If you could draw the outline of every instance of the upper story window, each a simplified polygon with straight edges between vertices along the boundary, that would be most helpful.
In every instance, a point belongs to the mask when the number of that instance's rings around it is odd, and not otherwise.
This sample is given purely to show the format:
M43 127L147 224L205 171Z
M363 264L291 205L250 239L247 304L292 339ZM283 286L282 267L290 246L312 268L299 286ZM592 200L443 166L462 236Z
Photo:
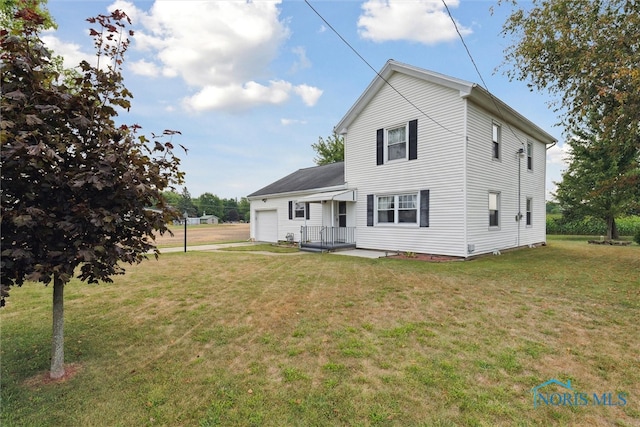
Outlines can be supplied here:
M406 126L396 127L398 128L389 129L387 133L387 156L388 160L406 159L407 147L407 137Z
M389 224L417 224L418 212L418 199L417 194L402 194L404 195L382 196L377 196L377 222Z
M492 123L492 159L500 159L501 141L501 126L496 123Z
M414 160L418 158L417 134L418 130L418 120L412 120L404 124L398 126L387 128L381 128L376 131L376 165L382 165L389 161L400 160Z
M532 172L533 162L533 145L531 142L527 142L527 147L526 151L527 155L527 169Z

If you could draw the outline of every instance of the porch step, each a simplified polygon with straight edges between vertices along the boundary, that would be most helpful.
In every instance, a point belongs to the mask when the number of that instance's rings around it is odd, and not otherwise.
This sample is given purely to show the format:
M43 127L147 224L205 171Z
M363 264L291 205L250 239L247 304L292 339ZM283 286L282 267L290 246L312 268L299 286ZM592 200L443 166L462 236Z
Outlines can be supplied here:
M320 253L324 252L328 252L328 250L326 249L315 247L302 246L301 248L300 246L300 251L311 252Z

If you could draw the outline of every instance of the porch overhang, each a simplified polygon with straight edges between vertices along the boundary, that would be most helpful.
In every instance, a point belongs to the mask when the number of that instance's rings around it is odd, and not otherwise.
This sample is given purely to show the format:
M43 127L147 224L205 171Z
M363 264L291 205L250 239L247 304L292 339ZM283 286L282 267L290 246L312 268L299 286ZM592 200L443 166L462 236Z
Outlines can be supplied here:
M297 199L297 202L314 202L333 201L337 201L356 202L356 190L338 190L340 191L325 192L312 194L301 198Z

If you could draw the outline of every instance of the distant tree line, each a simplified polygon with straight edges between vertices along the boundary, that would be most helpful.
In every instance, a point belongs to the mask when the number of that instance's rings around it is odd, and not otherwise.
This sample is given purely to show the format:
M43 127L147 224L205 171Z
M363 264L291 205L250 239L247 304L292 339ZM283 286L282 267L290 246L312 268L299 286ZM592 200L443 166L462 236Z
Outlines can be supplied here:
M231 222L244 221L248 222L250 218L250 204L247 198L243 197L238 200L237 198L221 198L211 193L206 192L197 197L193 198L185 186L181 193L174 191L166 191L163 194L168 203L182 213L186 212L191 217L199 217L205 215L213 215L219 218L220 222Z

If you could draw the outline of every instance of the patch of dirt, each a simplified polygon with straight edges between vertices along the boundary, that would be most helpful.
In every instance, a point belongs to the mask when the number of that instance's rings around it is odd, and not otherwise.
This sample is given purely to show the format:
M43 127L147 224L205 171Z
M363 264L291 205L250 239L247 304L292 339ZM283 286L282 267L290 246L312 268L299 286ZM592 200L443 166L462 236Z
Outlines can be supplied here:
M245 241L249 240L250 232L248 223L238 223L236 224L202 225L195 225L187 226L187 244L192 245L213 244L222 242L239 241ZM166 232L163 236L157 236L155 241L156 245L165 247L174 246L179 246L184 244L184 226L172 226L171 229L173 236Z
M437 262L462 261L463 259L459 257L448 256L442 255L438 255L418 253L400 253L396 255L391 255L387 258L398 259L403 259L420 261Z
M82 367L80 364L65 364L65 374L61 378L55 379L51 379L49 371L37 374L36 376L29 378L24 381L24 385L31 388L36 388L44 385L51 384L66 382L67 380L72 379L75 375L81 371Z

